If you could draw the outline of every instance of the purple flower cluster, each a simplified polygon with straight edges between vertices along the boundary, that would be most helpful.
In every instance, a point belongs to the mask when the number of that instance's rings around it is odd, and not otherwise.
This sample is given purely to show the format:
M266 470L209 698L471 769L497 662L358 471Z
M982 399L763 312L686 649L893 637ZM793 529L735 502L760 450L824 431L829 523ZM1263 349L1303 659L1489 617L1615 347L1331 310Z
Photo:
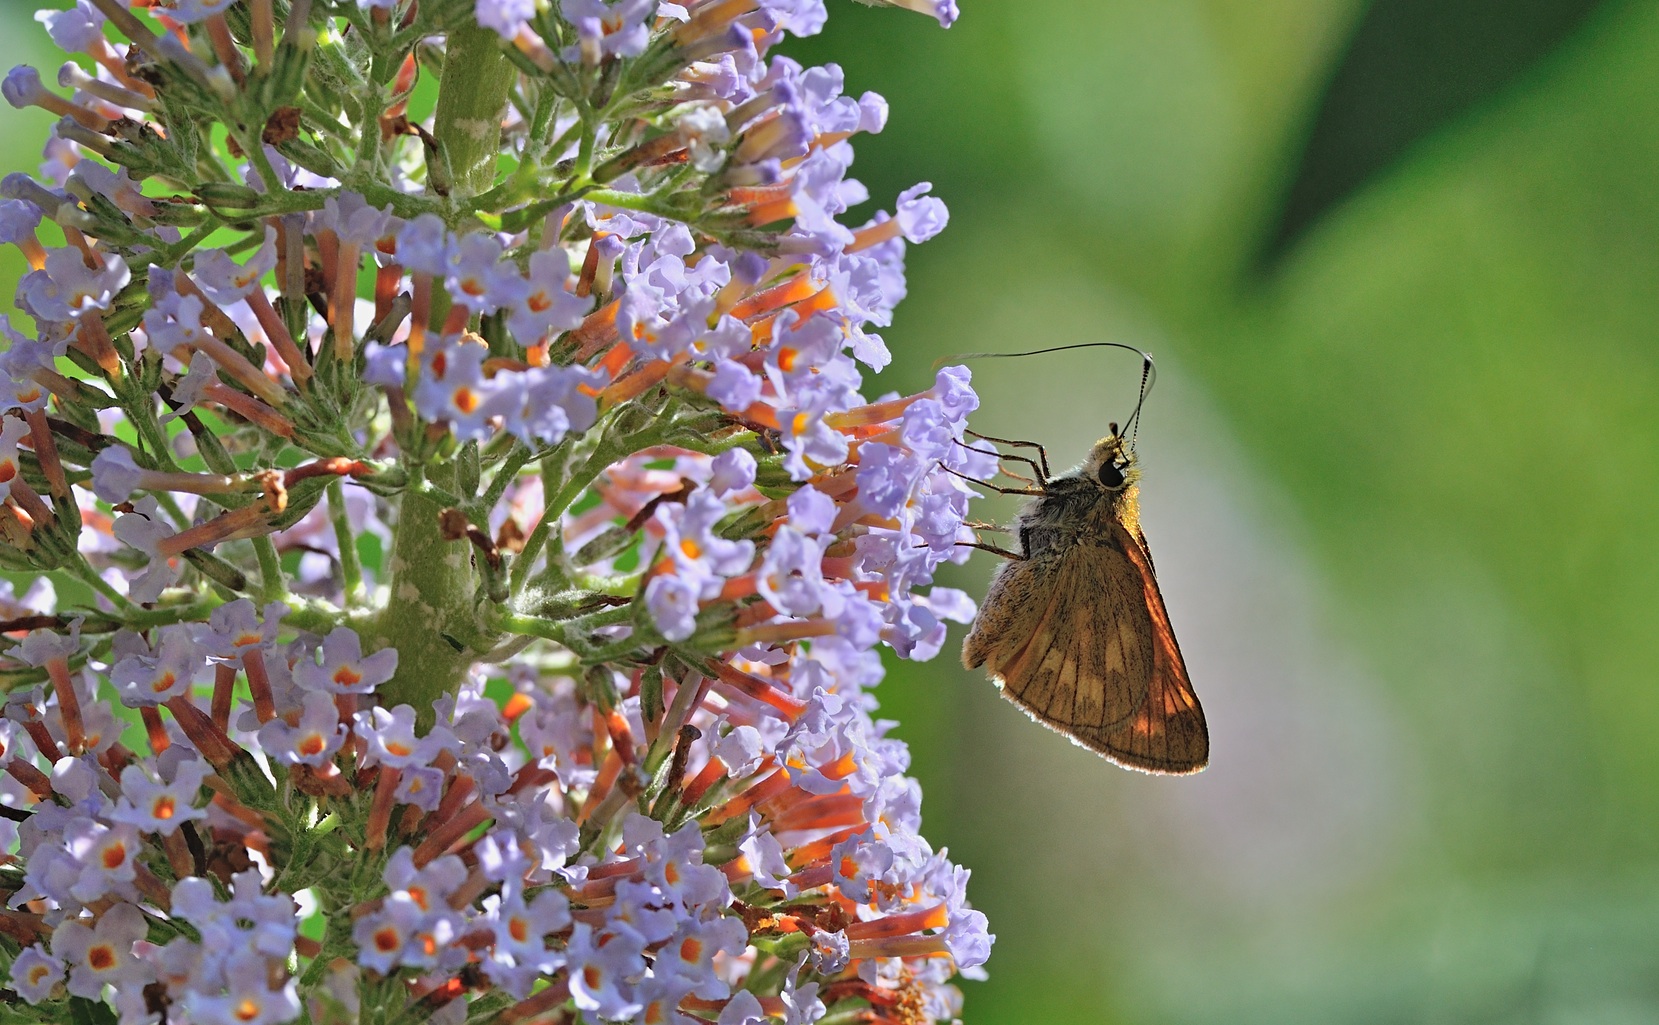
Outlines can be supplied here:
M967 873L926 842L907 751L874 716L883 644L905 658L930 659L974 604L932 578L966 553L969 480L995 473L994 458L962 444L976 401L966 370L948 367L923 391L867 398L866 377L892 362L881 333L904 294L905 250L942 230L947 211L922 183L858 227L842 223L869 195L850 175L853 136L885 126L884 100L846 95L838 67L806 68L769 50L824 23L822 0L303 2L200 0L80 0L37 19L73 59L52 89L29 67L6 76L3 97L60 116L40 175L0 183L0 237L30 262L15 299L33 330L0 325L0 569L31 576L24 594L0 581L0 986L17 1021L278 1022L603 1020L655 1025L939 1021L961 1013L953 976L978 972L992 938L965 896ZM439 92L475 99L507 81L490 116L412 110L421 51L448 46ZM954 3L893 2L952 22Z

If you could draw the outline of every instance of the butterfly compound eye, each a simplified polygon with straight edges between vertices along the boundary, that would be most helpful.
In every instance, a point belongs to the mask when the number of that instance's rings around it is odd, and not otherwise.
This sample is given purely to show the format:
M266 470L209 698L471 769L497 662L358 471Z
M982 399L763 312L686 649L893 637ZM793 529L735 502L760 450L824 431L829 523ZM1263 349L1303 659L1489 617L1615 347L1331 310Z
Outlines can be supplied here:
M1108 489L1115 490L1122 487L1125 481L1125 477L1120 467L1114 462L1103 462L1098 472L1098 478L1101 484Z

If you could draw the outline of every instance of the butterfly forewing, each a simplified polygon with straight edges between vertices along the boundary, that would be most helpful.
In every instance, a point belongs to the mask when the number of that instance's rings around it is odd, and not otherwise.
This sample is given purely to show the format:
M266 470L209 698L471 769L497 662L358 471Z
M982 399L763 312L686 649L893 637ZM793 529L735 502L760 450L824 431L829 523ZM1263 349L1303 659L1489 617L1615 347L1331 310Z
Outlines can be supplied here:
M1084 543L1055 556L1004 565L993 586L1000 600L988 602L963 651L969 667L985 664L1009 697L1042 723L1103 754L1112 731L1130 722L1145 701L1156 658L1152 624L1137 571L1125 553L1112 545Z

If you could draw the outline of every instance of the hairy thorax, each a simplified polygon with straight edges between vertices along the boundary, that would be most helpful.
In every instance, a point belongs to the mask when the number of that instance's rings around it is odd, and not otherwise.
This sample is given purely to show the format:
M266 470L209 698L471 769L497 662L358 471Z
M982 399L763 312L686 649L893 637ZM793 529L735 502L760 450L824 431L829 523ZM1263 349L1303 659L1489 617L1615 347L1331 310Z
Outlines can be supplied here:
M1090 478L1079 475L1068 475L1049 480L1045 486L1045 494L1034 499L1019 515L1016 528L1028 557L1041 559L1060 555L1067 549L1079 543L1107 543L1112 534L1108 526L1114 519L1122 522L1132 536L1138 534L1138 489L1132 482L1117 490L1109 490Z

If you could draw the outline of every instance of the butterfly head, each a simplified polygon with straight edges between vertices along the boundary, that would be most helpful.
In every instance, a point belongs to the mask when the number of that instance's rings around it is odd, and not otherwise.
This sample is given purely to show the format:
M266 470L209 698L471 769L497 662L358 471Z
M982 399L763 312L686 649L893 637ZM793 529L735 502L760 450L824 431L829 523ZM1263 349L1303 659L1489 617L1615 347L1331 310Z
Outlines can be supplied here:
M1127 445L1116 424L1110 424L1111 433L1094 445L1082 468L1082 475L1095 481L1108 492L1120 492L1132 486L1139 476L1134 453Z

